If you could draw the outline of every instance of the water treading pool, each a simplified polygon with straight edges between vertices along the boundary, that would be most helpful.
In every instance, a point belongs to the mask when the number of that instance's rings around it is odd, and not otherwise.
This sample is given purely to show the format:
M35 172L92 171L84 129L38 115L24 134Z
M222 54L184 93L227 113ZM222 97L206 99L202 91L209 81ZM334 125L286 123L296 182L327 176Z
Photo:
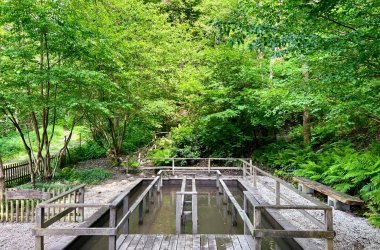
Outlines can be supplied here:
M146 204L144 204L143 224L139 224L139 220L138 209L132 212L129 222L129 234L162 234L167 235L176 233L176 192L180 190L180 185L165 184L160 192L154 192L153 198L149 202L149 212L145 212ZM244 227L243 222L239 216L237 216L237 225L233 226L232 221L232 217L227 210L227 206L223 204L223 195L218 194L218 189L214 186L201 185L197 184L198 202L197 210L198 212L198 234L221 234L240 235L244 233ZM86 237L80 249L89 249L93 250L102 249L107 249L108 245L108 241L107 237L97 236ZM261 245L262 249L292 249L285 241L278 239L264 238ZM243 191L239 187L231 185L229 189L238 203L243 206ZM181 229L181 234L192 234L191 215L185 219ZM146 187L144 184L135 189L129 199L131 205ZM119 208L117 218L123 218L122 209ZM108 227L108 219L103 220L102 226ZM270 224L264 221L264 228L270 228ZM223 242L218 242L218 248L223 248ZM75 249L79 249L76 245Z

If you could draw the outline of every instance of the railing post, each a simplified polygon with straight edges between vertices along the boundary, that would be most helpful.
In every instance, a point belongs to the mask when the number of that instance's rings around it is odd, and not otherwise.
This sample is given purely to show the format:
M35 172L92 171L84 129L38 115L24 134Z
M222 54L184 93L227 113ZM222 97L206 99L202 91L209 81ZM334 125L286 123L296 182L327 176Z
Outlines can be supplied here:
M85 191L84 187L83 187L79 189L79 201L77 202L82 203L84 203L84 197L85 199L84 195ZM81 220L83 223L84 219L84 207L80 208L78 208L79 213L80 211Z
M212 159L208 158L208 174L210 174L211 170L211 160Z
M253 168L253 186L256 187L257 187L257 172L255 168Z
M333 216L332 209L330 208L324 210L325 220L325 227L326 231L333 231ZM333 248L333 239L329 238L326 238L325 249L328 250L332 250Z
M197 207L197 193L193 193L192 196L192 232L193 234L197 234L197 224L198 220Z
M116 228L116 208L114 207L110 207L110 213L109 218L110 216L109 223L109 227L112 228ZM109 245L108 249L111 250L115 250L116 248L116 235L110 235L109 238Z
M129 197L127 194L123 199L123 216L128 213L129 207ZM123 234L128 234L129 232L129 217L128 219L124 225L123 228Z
M246 163L243 162L243 177L246 178L246 170L247 172L246 167Z
M182 213L181 215L182 198L181 194L177 193L176 196L176 234L180 234L181 232L181 221Z
M174 171L175 167L175 161L173 157L172 160L172 174L174 177L175 173L175 169Z
M145 202L145 212L148 213L149 213L149 204L150 192L149 190L145 197L146 201Z
M276 205L280 205L280 181L279 183L276 179L275 191Z
M248 215L248 203L247 198L245 193L242 195L244 196L243 205L243 209L244 213ZM244 235L248 235L249 229L247 224L245 220L243 220L244 224Z
M43 228L44 216L44 208L42 207L36 207L35 213L36 211L36 217L35 219L36 223L36 227L39 228ZM44 248L44 236L36 236L35 239L35 249L38 250L43 250Z
M231 211L232 219L232 224L233 226L237 226L237 211L236 207L232 204L231 203L232 207Z
M216 186L219 190L220 185L219 181L220 177L219 173L217 171L216 176Z
M254 229L260 229L261 225L261 208L257 208L254 206L253 205L254 215ZM261 238L257 237L254 237L255 245L255 249L261 249Z
M139 225L143 224L143 201L142 199L139 205L139 209L138 211L139 217Z
M252 159L249 160L250 168L250 174L252 175L253 174L253 170Z

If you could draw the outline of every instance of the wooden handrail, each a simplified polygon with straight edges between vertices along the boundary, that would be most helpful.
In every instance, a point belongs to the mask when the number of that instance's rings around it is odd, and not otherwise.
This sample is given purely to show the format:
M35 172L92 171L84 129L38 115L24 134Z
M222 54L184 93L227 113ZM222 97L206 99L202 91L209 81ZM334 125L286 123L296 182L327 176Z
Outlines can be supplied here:
M75 187L60 194L59 195L52 198L43 202L44 203L40 203L39 206L41 206L45 204L51 203L63 197L80 189L85 187L85 184L81 184L81 185Z

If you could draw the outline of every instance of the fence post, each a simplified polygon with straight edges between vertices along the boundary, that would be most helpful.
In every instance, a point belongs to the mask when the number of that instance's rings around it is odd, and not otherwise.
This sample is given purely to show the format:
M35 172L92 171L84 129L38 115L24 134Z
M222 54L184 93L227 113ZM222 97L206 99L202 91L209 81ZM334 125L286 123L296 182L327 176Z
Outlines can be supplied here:
M116 228L116 208L114 207L110 207L110 212L109 227L112 228ZM110 235L109 238L109 250L115 250L116 248L116 235Z
M333 218L332 209L331 207L329 208L324 210L325 220L325 227L326 231L333 231ZM325 248L327 250L333 250L333 239L329 238L326 239Z
M123 217L129 210L129 199L128 195L126 195L123 200ZM123 234L128 234L129 232L129 218L128 218L123 227Z
M36 207L36 217L35 215L36 227L39 228L43 228L44 216L44 208L42 207ZM35 249L38 250L43 250L44 248L44 236L36 236L35 239Z
M174 171L175 165L175 161L173 157L172 160L172 174L174 177L175 173L175 169Z
M277 181L276 180L275 191L276 201L276 205L280 205L280 183Z

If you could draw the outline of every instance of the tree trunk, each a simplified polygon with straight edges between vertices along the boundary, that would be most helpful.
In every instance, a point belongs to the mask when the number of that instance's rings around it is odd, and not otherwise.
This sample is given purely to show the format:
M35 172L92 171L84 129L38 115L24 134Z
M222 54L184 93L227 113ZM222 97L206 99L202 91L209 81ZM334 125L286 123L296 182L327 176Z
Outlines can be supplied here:
M2 202L5 195L5 189L6 185L5 180L5 175L4 168L1 156L0 157L0 201Z
M304 106L303 117L303 133L304 143L305 145L309 145L311 141L311 126L310 121L311 119L309 107L306 105ZM309 77L308 65L305 63L303 66L303 70L302 72L304 77L305 89L306 90L307 88ZM307 91L304 92L306 92L305 95L307 95Z
M307 107L305 107L303 114L303 135L304 143L305 145L309 145L311 140L311 132L310 117L310 113Z

